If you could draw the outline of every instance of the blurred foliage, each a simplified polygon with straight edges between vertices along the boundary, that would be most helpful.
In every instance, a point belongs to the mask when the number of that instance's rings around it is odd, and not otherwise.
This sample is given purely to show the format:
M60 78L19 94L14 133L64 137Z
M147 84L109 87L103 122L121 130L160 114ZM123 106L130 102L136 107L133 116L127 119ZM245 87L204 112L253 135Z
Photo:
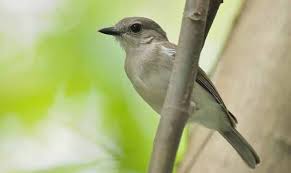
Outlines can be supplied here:
M146 16L159 21L169 33L169 38L175 41L179 32L180 21L184 2L172 0L150 1L135 1L131 0L117 1L86 0L82 1L72 0L42 0L38 1L28 0L21 1L13 0L0 0L0 19L6 22L0 25L0 137L2 142L0 150L0 172L33 172L61 173L72 172L105 172L97 165L101 165L108 172L146 172L158 118L148 105L137 95L123 72L124 54L117 43L111 38L96 33L97 29L111 24L126 16ZM34 164L34 160L50 160L37 152L33 154L27 150L26 154L36 155L36 157L14 161L18 154L26 151L26 140L30 140L42 146L41 151L51 152L40 140L48 141L57 146L61 145L61 141L51 141L44 132L49 131L50 135L58 135L56 131L50 130L52 120L63 128L67 128L74 133L74 129L80 128L80 137L77 141L93 141L95 147L111 156L107 164L97 156L93 159L85 159L76 163L64 160L57 164ZM82 150L87 145L81 145L76 149L69 152L86 152ZM33 164L28 168L22 165L29 160ZM95 101L86 102L92 95L96 97ZM86 113L88 103L92 112ZM181 151L185 146L185 140L183 140ZM86 120L87 124L83 127L82 122ZM182 151L177 158L182 159ZM51 160L58 158L58 153ZM96 127L89 130L87 126Z

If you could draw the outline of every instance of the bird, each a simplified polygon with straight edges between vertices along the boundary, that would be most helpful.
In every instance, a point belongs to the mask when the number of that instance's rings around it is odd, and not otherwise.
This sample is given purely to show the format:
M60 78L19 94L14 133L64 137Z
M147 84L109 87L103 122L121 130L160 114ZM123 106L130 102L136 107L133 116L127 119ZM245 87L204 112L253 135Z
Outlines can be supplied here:
M175 58L177 46L169 41L166 33L158 23L151 19L143 17L125 17L112 26L100 29L99 32L108 35L114 36L126 54L124 66L125 71L134 88L144 101L148 103L153 110L160 114L165 98ZM247 141L236 129L237 120L233 114L228 110L217 90L203 69L199 67L193 89L193 93L190 102L190 107L189 111L190 117L188 121L200 124L207 128L218 131L231 145L249 167L253 169L260 163L260 159L258 155L251 145Z

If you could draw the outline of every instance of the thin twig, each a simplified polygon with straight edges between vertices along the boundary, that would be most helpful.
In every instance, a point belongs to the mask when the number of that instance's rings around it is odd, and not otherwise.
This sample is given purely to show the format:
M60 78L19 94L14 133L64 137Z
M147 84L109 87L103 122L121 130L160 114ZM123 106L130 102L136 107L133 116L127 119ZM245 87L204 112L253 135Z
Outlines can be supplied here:
M210 0L210 2L208 10L207 20L205 28L204 41L205 42L207 36L214 20L218 10L221 3L223 3L223 0Z
M182 171L179 171L179 173L189 173L191 170L195 165L199 157L204 150L207 144L210 140L212 137L214 133L214 131L210 131L212 132L209 132L207 136L199 147L199 148L196 153L192 156L190 161L189 162Z
M161 117L157 133L155 138L154 147L149 169L149 173L170 173L172 172L176 154L182 133L189 116L188 112L190 104L190 100L192 93L192 91L198 68L198 63L201 50L204 42L206 21L207 17L209 2L211 0L186 0L179 41L177 52L168 90L164 105L162 110Z

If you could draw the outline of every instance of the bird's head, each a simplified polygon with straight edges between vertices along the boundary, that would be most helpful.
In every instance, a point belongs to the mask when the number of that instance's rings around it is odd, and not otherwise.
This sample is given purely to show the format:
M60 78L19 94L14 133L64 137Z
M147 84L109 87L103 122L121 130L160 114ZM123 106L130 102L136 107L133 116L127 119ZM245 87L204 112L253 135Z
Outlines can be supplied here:
M120 43L122 47L126 50L129 48L135 48L145 44L149 44L155 42L164 41L168 41L165 31L154 21L150 19L142 17L128 17L119 21L118 23L111 27L104 28L99 30L101 33L114 36Z

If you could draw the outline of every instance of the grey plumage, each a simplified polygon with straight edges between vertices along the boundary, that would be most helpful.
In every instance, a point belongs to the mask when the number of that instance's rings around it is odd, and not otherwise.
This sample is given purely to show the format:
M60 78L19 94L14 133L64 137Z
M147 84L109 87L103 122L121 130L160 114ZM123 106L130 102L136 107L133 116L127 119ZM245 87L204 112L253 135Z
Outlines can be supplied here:
M150 19L139 17L129 17L121 20L114 27L101 29L100 32L107 34L114 35L116 39L120 42L121 46L126 52L125 67L126 74L139 94L156 112L160 113L165 97L175 57L176 50L176 46L168 41L166 34L162 28L157 23ZM204 71L200 68L199 68L195 84L193 90L193 95L191 101L191 105L195 104L196 112L192 115L193 107L190 108L189 113L192 114L189 121L199 123L208 128L216 130L232 145L249 167L254 168L261 161L254 150L240 134L235 128L237 121L233 114L228 110L216 89Z
M235 128L230 128L229 130L225 131L219 131L219 132L233 147L245 162L248 166L254 169L257 164L260 163L260 159L256 152L255 151L251 146L241 135Z

